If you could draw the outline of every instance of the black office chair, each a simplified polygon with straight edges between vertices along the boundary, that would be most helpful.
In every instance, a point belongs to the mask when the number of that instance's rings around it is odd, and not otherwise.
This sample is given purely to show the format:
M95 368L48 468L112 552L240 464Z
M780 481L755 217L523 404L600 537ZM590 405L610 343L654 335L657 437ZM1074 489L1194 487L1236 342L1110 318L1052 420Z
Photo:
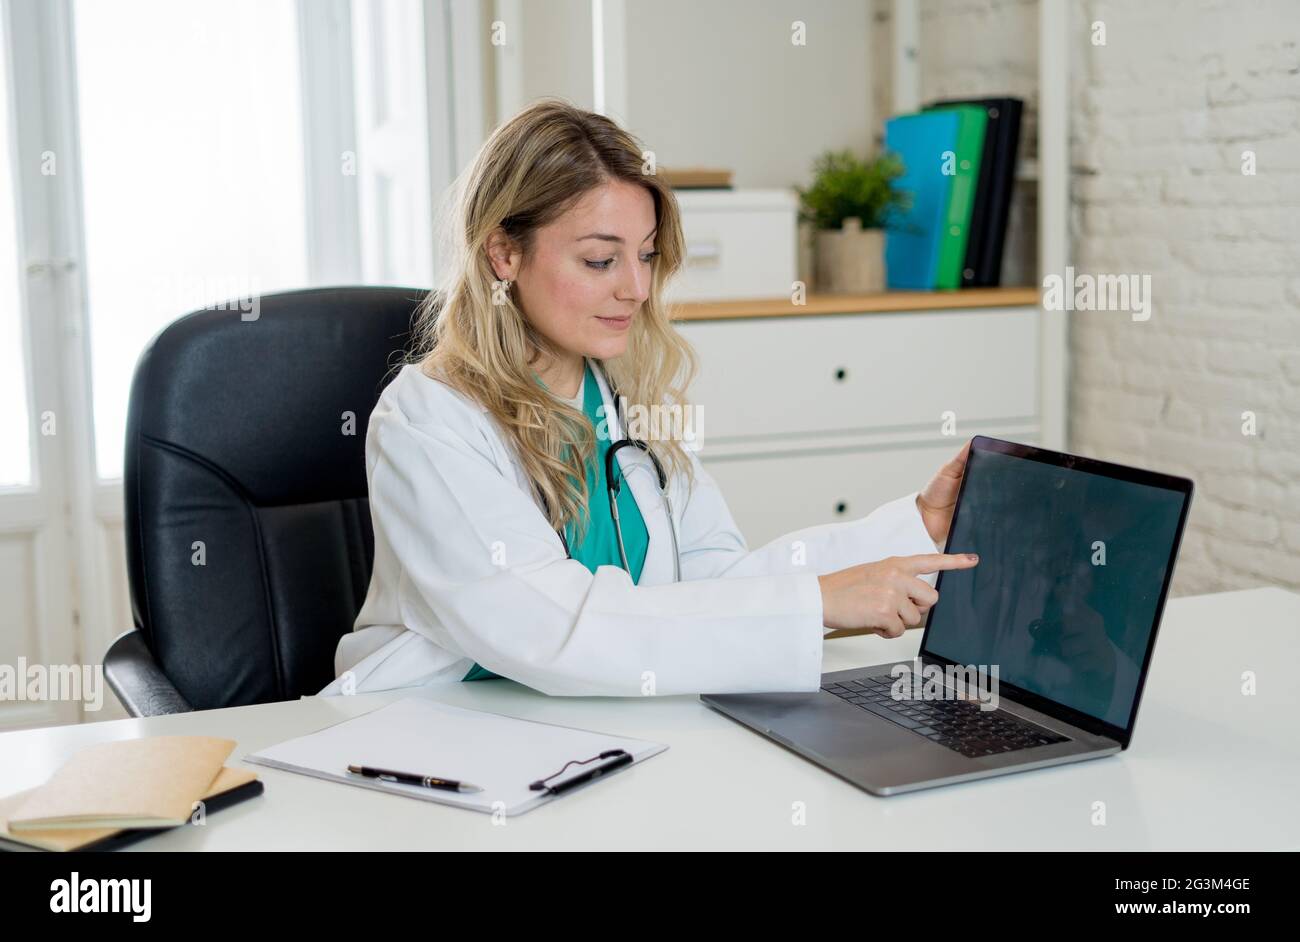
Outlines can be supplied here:
M316 692L331 681L337 639L350 630L367 592L374 556L364 454L367 423L376 400L410 345L412 318L425 290L382 287L339 287L262 296L256 319L244 320L241 310L201 310L177 320L159 333L139 357L130 394L124 467L125 527L134 629L113 640L103 664L110 686L132 716L145 716L293 699Z

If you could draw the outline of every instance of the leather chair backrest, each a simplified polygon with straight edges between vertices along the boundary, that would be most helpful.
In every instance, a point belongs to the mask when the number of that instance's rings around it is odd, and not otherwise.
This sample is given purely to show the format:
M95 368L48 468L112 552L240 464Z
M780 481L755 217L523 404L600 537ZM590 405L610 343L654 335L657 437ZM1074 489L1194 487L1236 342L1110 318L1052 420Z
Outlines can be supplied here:
M161 331L140 356L130 394L124 469L125 527L132 614L159 667L196 710L291 699L316 692L333 678L333 656L339 637L350 630L366 595L375 551L368 507L364 445L370 413L409 345L413 314L426 291L384 287L339 287L260 296L255 312L207 309L182 317Z

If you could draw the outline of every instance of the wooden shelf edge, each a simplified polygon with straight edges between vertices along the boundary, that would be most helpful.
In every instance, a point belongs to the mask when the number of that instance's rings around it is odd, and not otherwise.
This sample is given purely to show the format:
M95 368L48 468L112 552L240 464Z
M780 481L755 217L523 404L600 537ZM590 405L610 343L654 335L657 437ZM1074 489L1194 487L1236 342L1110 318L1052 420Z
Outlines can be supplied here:
M1038 306L1040 298L1039 289L1032 287L967 288L955 291L895 291L872 294L809 294L804 305L794 305L787 299L766 299L699 302L680 302L672 306L670 317L675 322L740 318L900 312L923 310L954 310L999 307Z

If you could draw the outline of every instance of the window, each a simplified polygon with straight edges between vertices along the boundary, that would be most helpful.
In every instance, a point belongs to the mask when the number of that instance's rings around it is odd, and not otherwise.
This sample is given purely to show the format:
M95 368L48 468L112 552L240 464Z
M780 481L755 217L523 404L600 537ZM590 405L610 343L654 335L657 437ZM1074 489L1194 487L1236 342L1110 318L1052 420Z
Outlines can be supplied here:
M431 208L429 164L428 114L424 68L425 20L420 3L352 0L352 39L358 156L360 240L363 278L367 282L422 287L432 282Z
M298 35L295 0L119 0L113 3L79 0L74 4L89 322L98 473L101 477L120 478L129 386L139 352L159 329L187 312L230 299L308 285L307 245Z
M30 424L26 361L19 273L19 235L15 195L15 176L17 167L11 130L9 70L6 41L0 35L0 401L7 404L0 412L0 486L26 486L32 484Z
M122 463L130 384L142 350L163 327L189 312L261 294L331 284L386 283L418 288L430 281L431 192L442 192L483 139L484 12L477 3L432 0L0 0L0 114L0 398L0 507L2 592L13 602L0 622L0 645L56 663L95 662L131 619L123 540ZM26 707L0 712L0 727L39 715ZM68 721L76 703L38 713L47 722ZM43 437L45 414L58 415L58 440ZM466 107L453 107L453 88L462 89Z
M433 280L432 194L449 182L453 116L445 104L449 28L471 29L478 20L466 11L454 15L447 0L132 0L70 0L78 152L58 156L78 172L96 473L99 480L120 479L130 384L140 352L161 328L191 311L266 293L330 284L371 283L423 287ZM0 235L0 357L0 396L25 404L17 294L21 288L12 226ZM12 408L0 420L5 446L0 462L0 483L30 481L30 416ZM431 160L430 91L439 128L437 160ZM6 149L0 209L12 209ZM436 49L437 71L426 75L426 43Z

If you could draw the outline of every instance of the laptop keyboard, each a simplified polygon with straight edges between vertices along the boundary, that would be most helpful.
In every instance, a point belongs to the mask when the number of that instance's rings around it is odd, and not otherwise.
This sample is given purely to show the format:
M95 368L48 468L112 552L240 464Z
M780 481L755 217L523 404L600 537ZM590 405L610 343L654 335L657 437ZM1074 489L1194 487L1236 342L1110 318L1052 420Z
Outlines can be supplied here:
M975 758L1068 741L1068 739L999 709L988 711L981 710L978 703L954 699L932 700L894 700L891 691L896 679L891 674L821 685L823 690L895 724L970 758Z

